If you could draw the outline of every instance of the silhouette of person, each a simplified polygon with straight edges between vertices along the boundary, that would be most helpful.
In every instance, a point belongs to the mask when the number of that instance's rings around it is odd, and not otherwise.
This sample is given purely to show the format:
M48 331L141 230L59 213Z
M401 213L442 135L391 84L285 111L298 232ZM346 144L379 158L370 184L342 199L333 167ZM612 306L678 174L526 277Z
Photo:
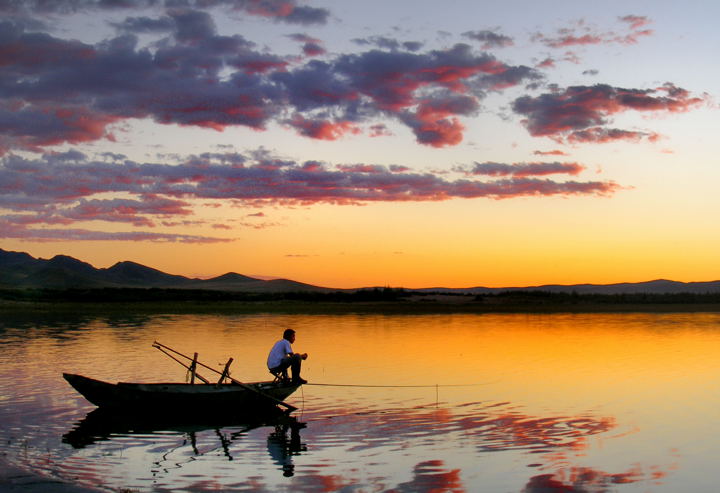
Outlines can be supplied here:
M273 374L282 373L284 379L287 380L287 368L291 368L292 372L292 383L298 385L307 383L307 381L301 378L300 374L302 361L308 358L307 353L294 353L291 345L295 340L295 331L292 329L286 329L283 334L283 338L276 342L271 349L268 356L267 363L268 368Z

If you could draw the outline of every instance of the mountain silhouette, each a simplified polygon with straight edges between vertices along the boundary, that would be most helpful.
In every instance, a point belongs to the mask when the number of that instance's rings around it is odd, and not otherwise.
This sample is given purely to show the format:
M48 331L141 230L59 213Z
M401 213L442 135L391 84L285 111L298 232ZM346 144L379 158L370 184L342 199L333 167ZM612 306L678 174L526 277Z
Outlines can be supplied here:
M0 289L31 289L46 288L57 289L80 288L141 288L196 289L266 293L279 292L319 292L354 291L373 288L358 288L353 290L322 287L286 279L263 280L232 272L208 279L200 279L171 274L130 261L121 261L108 268L97 268L86 262L64 255L57 255L49 259L37 259L24 252L17 252L0 249ZM539 291L555 293L601 294L625 294L636 293L659 294L686 293L702 294L720 292L720 281L700 282L683 282L661 279L636 283L555 285L494 288L483 287L455 288L438 287L418 289L408 289L406 291L477 295L519 291Z
M298 291L327 292L336 290L284 279L262 280L232 272L210 279L199 279L165 273L159 270L130 261L121 261L108 268L96 268L90 264L66 255L57 255L48 260L34 258L27 253L8 251L0 249L0 288L20 288L29 289L48 288L52 289L123 288L205 289L210 290L260 292L294 292Z

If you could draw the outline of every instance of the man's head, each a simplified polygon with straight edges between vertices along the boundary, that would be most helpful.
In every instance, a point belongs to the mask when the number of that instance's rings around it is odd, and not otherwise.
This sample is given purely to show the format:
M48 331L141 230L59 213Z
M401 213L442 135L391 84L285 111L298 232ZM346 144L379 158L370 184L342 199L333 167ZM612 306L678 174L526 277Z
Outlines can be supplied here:
M293 343L295 339L295 331L292 329L286 329L283 334L283 338L287 340L291 343Z

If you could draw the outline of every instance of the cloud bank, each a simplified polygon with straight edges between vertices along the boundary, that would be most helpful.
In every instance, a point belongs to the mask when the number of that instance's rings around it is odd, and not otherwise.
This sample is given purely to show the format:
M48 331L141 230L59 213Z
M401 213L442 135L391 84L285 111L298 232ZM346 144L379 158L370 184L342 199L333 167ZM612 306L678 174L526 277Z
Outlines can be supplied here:
M553 174L577 175L585 168L577 163L476 163L464 177L450 179L440 174L411 172L407 167L370 164L352 164L334 165L317 161L298 162L276 157L261 149L246 155L234 153L189 156L176 164L140 163L108 155L106 160L93 160L76 151L58 154L48 154L36 160L10 155L0 158L0 209L8 212L0 217L3 226L0 237L41 240L66 239L125 239L135 241L228 241L224 238L168 234L149 231L127 233L105 233L69 228L76 224L98 223L123 224L145 229L176 225L203 224L196 214L206 203L213 207L222 204L249 207L273 205L310 205L320 203L355 205L374 202L413 202L480 198L503 199L527 196L561 196L610 195L620 187L612 181L556 181L541 177Z

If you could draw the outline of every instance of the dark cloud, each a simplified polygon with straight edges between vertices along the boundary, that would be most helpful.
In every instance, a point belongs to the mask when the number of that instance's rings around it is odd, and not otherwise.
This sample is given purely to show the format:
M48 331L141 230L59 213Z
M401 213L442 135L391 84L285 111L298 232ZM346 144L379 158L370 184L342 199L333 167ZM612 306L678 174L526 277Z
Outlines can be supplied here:
M658 134L653 132L631 131L613 128L606 128L595 127L581 130L569 133L566 137L568 143L606 143L621 140L639 142L637 141L646 140L653 142L657 141L662 137Z
M2 0L0 3L0 12L8 14L17 14L27 12L32 12L42 14L71 14L90 10L129 9L142 9L154 6L156 2L152 0L123 0L115 2L106 0L54 0L50 1L42 0Z
M175 36L178 41L183 42L200 42L212 38L216 31L215 24L211 16L206 12L188 9L182 9L180 10L171 10L170 15L175 22L176 26Z
M197 9L222 7L247 14L269 18L279 22L302 25L325 24L331 14L327 9L298 5L296 0L116 0L4 0L0 2L0 13L16 16L32 13L39 14L72 14L82 12L90 12L100 10L123 11L134 11L146 9L165 8L190 8Z
M40 152L43 147L67 143L77 143L93 141L103 138L112 138L106 127L120 118L111 115L89 111L86 107L79 105L39 104L27 105L20 102L0 102L0 154L16 148Z
M57 38L46 33L29 31L25 25L7 20L0 27L0 154L15 150L42 151L45 147L115 138L120 124L129 119L149 119L158 123L209 128L221 131L232 125L262 130L272 123L285 124L308 138L332 140L363 131L373 136L389 134L384 122L389 119L409 127L419 144L438 147L458 145L465 137L465 119L477 115L487 94L518 86L535 89L544 79L538 70L524 65L512 65L462 42L445 49L420 51L420 45L377 36L355 41L360 45L383 46L356 53L328 56L320 40L301 33L291 35L307 57L325 55L322 60L277 55L260 48L240 35L219 35L207 9L225 7L264 16L287 17L300 8L294 1L270 0L192 0L172 2L112 2L115 9L165 8L159 17L129 17L115 26L124 34L95 44ZM655 133L606 128L611 115L620 111L682 111L698 102L682 89L669 84L653 90L621 89L604 85L575 87L517 99L513 105L532 135L545 135L575 143L656 138ZM101 1L59 1L48 9L60 13L108 7ZM465 36L485 43L509 43L505 36L491 31L471 31ZM141 47L136 33L159 32L167 36L151 46ZM632 29L641 29L650 21L638 16L626 16L620 21ZM0 10L11 12L22 10L20 1L0 3ZM578 37L575 32L561 32L567 37ZM575 29L590 29L580 23Z
M585 170L585 167L577 163L545 162L523 163L508 164L504 163L484 162L486 163L475 163L474 167L469 171L469 174L491 176L512 176L517 177L540 176L555 174L563 174L576 175Z
M421 42L409 41L402 42L396 39L383 36L370 36L365 38L356 38L352 40L355 44L362 46L375 46L382 49L387 50L395 51L403 49L409 51L417 51L421 49L423 44Z
M422 48L423 44L424 43L413 41L407 41L402 43L403 48L407 49L406 50L414 52L414 51L418 51Z
M302 43L302 49L304 55L310 57L317 56L327 53L322 43L319 39L314 38L304 34L298 33L289 35L290 38L298 42Z
M29 240L36 242L69 241L121 241L173 243L218 243L236 241L233 239L195 235L161 233L141 231L119 232L105 232L81 229L27 228L22 228L7 223L0 217L0 235L4 238L11 238Z
M139 34L148 33L170 33L175 29L176 25L175 20L168 16L158 17L159 18L143 17L128 17L120 22L112 22L111 25L120 31Z
M288 14L283 16L275 16L276 20L294 24L306 25L325 24L329 17L330 13L327 9L293 5Z
M281 60L251 50L251 44L239 36L226 37L214 35L212 25L205 16L183 16L174 18L183 39L192 44L163 46L154 53L136 49L134 36L122 36L95 46L60 40L41 33L7 32L0 42L2 50L12 50L13 56L0 70L0 127L3 131L0 140L0 149L21 148L36 150L40 146L96 140L108 136L107 125L128 118L153 118L156 122L209 127L220 130L228 125L243 125L259 129L279 111L273 101L282 100L283 90L257 74L270 67L284 65ZM244 68L221 80L219 71L228 64Z
M481 30L479 31L470 31L463 33L463 36L481 43L482 49L488 49L512 46L515 43L511 37L488 30Z
M389 130L385 124L375 124L370 127L368 136L373 137L390 136L394 134Z
M657 138L657 134L645 132L632 132L605 127L613 114L629 111L656 112L680 112L687 111L705 102L705 97L694 97L686 90L669 83L653 89L629 89L600 84L592 86L573 86L535 97L525 96L515 100L512 107L516 113L525 117L524 123L531 135L538 136L548 136L558 139L579 142L588 141L601 142L609 140L647 138L652 140Z

